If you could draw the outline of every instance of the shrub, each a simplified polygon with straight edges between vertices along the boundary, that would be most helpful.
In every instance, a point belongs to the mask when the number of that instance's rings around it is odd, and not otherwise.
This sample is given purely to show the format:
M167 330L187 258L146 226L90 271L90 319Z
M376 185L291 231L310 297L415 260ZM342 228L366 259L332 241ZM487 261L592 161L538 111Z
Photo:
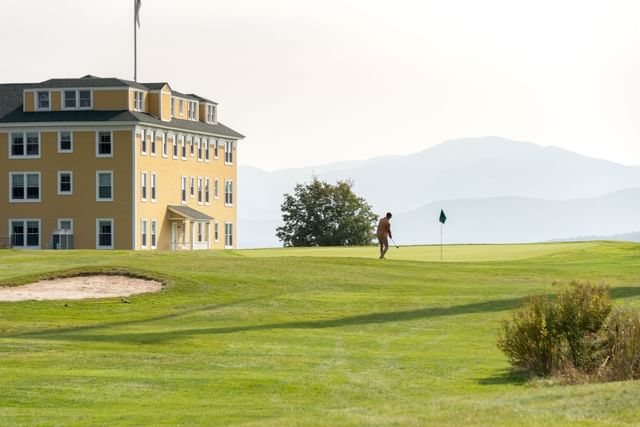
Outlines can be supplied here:
M606 285L593 286L588 283L572 282L569 286L562 290L555 300L545 296L530 297L522 309L514 313L511 320L504 320L498 339L498 346L505 354L512 364L527 371L531 374L542 376L576 370L590 370L598 364L596 353L597 335L611 309L611 302Z
M640 314L637 310L625 309L617 309L611 315L607 322L602 329L601 334L603 342L603 347L601 353L603 360L600 371L600 375L603 379L610 380L623 380L640 379Z

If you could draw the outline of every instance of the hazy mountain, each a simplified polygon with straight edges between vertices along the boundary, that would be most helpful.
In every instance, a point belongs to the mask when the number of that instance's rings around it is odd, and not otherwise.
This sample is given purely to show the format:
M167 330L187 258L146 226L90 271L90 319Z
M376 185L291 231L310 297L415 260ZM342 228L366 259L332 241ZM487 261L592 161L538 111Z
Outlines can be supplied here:
M562 239L555 239L551 242L568 241L589 241L600 240L617 241L640 242L640 231L630 233L607 235L594 235L574 237Z
M292 191L295 183L309 181L313 174L332 183L341 178L354 180L354 190L367 199L378 213L393 211L398 219L402 216L410 218L431 203L441 200L456 200L460 203L467 199L493 199L484 203L502 203L512 209L506 199L520 200L515 206L527 206L535 212L542 202L594 198L625 189L640 187L640 167L630 167L580 155L555 147L546 147L494 137L452 140L412 155L383 157L360 161L351 161L318 166L269 172L251 167L239 167L239 244L244 247L280 245L274 236L279 220L283 193ZM523 221L519 226L531 229L531 233L502 230L499 239L494 239L480 228L466 235L465 241L519 241L542 240L587 234L610 234L606 229L588 229L572 234L553 234L541 229L539 224ZM627 232L638 229L640 225L610 232ZM552 232L562 231L551 227ZM605 223L605 219L600 217L600 223ZM416 229L416 236L421 235Z

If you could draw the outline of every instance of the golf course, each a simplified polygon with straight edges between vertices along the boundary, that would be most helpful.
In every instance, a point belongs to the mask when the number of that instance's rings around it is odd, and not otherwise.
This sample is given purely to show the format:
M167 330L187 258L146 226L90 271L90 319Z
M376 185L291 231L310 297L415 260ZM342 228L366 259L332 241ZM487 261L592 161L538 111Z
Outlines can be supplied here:
M529 379L513 370L495 344L498 327L529 295L558 293L558 284L578 280L609 284L614 306L640 307L640 243L586 242L513 245L446 245L440 262L440 246L391 246L386 260L379 260L377 247L176 252L126 251L0 251L0 286L18 286L46 278L95 273L122 274L158 280L164 285L160 292L120 297L67 301L0 302L0 426L117 425L192 425L353 426L357 425L474 426L631 426L640 424L640 381L571 385Z

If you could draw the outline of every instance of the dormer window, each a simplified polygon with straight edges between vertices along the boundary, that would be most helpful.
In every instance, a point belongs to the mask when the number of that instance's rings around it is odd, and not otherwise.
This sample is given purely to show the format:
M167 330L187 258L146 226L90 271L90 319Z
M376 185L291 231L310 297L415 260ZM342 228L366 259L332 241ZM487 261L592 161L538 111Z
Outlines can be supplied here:
M40 110L49 110L50 108L50 96L49 91L38 91L37 94L37 109Z
M171 117L175 117L175 98L172 97L171 100Z
M92 108L92 94L91 90L84 89L84 90L73 89L63 90L63 109L70 110L84 109L88 109Z
M207 104L206 109L206 122L212 124L216 124L216 106L211 104Z
M77 91L75 90L65 90L64 93L64 108L67 109L76 109L77 107Z
M92 104L91 94L91 90L79 90L79 108L83 109L84 108L91 108Z
M191 120L197 120L196 114L197 108L197 102L192 101L188 101L188 119Z
M144 93L141 91L134 91L134 111L144 111Z

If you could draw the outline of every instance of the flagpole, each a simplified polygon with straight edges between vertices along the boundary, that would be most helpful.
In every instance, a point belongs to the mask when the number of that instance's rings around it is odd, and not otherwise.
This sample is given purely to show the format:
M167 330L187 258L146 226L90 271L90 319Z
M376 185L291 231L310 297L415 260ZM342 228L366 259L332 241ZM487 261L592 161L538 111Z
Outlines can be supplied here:
M137 82L137 24L137 11L136 0L133 0L134 6L134 60L134 81Z
M441 222L441 261L443 261L443 226Z

